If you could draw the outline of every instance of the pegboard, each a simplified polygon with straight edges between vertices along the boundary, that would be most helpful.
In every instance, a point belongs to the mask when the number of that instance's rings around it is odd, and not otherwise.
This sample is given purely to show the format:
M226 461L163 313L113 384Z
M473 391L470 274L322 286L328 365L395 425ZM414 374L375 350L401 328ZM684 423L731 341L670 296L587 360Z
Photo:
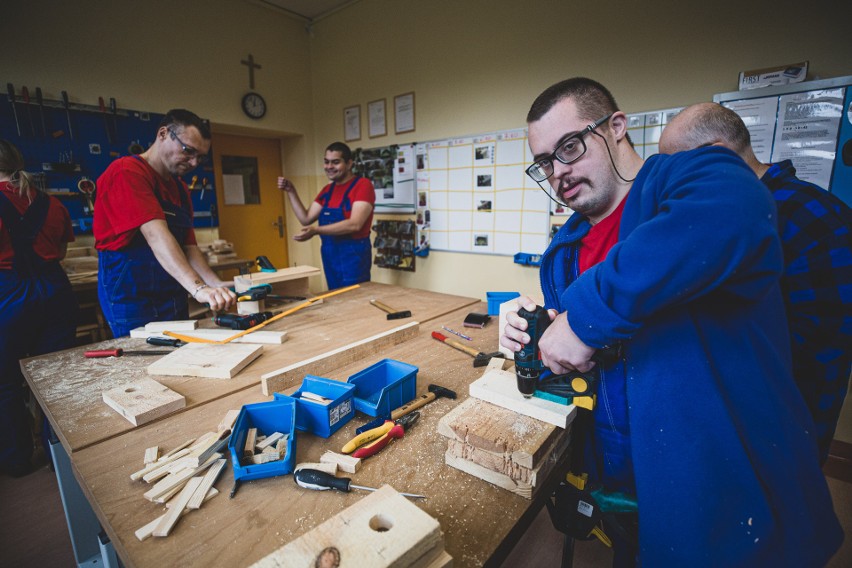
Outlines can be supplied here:
M35 175L40 188L59 199L69 211L75 234L91 234L92 215L85 196L77 187L83 177L95 181L115 159L144 151L152 143L164 114L118 108L113 99L107 99L102 110L100 104L66 103L61 100L44 99L39 103L35 89L30 89L28 102L22 89L7 84L6 101L0 105L0 136L15 144L24 156L25 170ZM215 179L212 162L209 158L205 163L182 177L189 186L196 177L195 191L190 191L194 212L194 227L218 227ZM207 183L202 190L202 182L206 179Z
M374 264L379 267L414 272L416 267L414 254L415 244L415 223L411 221L391 221L381 220L376 222L373 228L377 233L374 242L376 253Z

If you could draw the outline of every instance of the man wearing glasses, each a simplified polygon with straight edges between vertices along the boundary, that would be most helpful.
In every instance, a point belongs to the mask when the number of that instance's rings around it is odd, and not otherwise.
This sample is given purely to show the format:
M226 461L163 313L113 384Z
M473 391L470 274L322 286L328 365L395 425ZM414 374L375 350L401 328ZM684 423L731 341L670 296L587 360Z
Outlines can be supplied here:
M201 303L207 303L213 311L220 311L234 304L236 296L209 266L197 246L192 223L192 209L188 189L180 178L205 160L211 146L209 125L192 112L180 108L168 112L160 123L153 144L140 155L119 158L112 163L98 180L93 226L96 247L99 252L98 294L102 309L115 337L128 335L130 330L152 321L188 319L187 292Z
M616 512L638 509L638 551L628 538L617 538L614 565L681 566L717 566L824 565L844 538L818 461L813 425L790 372L790 350L778 280L783 264L771 197L741 159L727 149L707 147L671 156L653 156L643 163L627 137L627 119L607 89L590 79L574 78L554 85L537 97L528 114L529 144L536 161L526 171L553 199L575 210L541 258L541 286L552 322L539 341L542 362L555 373L592 370L595 350L621 344L623 360L600 369L596 405L590 417L587 435L582 437L583 459L571 465L576 473L588 473ZM511 313L500 344L516 351L529 340L524 320ZM635 516L620 523L628 532L637 531ZM536 305L526 296L519 305L532 310Z

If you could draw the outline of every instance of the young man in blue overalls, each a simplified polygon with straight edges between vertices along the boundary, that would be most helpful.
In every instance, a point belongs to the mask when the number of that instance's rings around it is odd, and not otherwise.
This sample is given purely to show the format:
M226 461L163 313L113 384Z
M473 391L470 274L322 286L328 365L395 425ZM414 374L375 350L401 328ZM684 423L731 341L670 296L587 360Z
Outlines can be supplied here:
M319 234L322 240L321 253L327 283L330 290L370 280L370 272L372 252L369 238L372 222L375 194L374 187L368 179L352 175L353 162L351 149L344 143L334 142L325 149L324 170L331 183L326 186L306 210L292 182L282 177L278 177L278 187L287 193L295 215L304 228L294 239L301 242L306 241Z

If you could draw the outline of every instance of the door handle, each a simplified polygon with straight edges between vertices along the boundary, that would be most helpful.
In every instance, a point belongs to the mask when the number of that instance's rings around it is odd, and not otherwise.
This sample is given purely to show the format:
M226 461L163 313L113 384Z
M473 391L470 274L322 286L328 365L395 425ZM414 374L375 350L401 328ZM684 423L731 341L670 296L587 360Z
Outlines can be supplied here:
M284 237L284 227L283 216L278 216L278 221L272 223L273 226L277 226L278 227L279 237L282 238Z

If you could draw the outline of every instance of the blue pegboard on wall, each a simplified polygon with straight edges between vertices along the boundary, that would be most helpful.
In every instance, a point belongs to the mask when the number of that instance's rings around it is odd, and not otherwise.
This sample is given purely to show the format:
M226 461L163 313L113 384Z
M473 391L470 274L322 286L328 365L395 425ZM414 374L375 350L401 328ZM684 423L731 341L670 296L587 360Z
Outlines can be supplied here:
M116 108L114 99L93 105L46 99L39 100L40 91L7 85L6 102L0 105L0 137L9 140L19 148L25 158L25 169L34 174L40 187L60 199L69 211L75 234L90 233L92 215L86 195L77 187L87 188L86 180L95 181L116 158L142 152L150 146L164 114ZM205 163L182 177L189 186L195 178L194 190L190 192L194 211L194 227L218 227L217 206L212 161Z

